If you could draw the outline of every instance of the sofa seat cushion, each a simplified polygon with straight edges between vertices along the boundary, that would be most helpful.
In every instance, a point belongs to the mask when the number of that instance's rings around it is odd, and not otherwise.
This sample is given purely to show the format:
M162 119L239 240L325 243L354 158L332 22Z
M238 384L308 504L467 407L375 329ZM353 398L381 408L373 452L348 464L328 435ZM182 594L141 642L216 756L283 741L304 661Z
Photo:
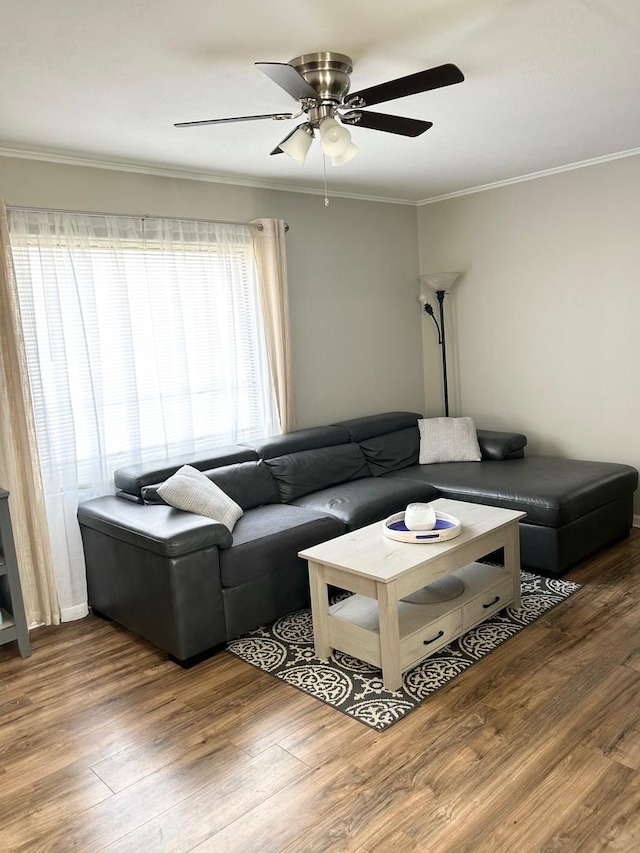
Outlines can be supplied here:
M349 531L384 519L393 513L403 511L409 503L433 500L439 496L437 490L425 481L391 480L384 477L369 477L355 481L348 482L312 493L292 501L294 505L332 514L341 520Z
M270 504L249 510L238 521L233 532L233 547L219 551L219 558L222 586L227 588L241 585L273 573L276 568L279 572L297 568L305 563L297 557L299 551L341 535L345 532L343 524L333 516L299 507L280 504Z
M459 463L441 463L404 469L385 475L384 479L410 479L429 483L436 487L442 497L492 505L527 512L526 523L557 528L567 524L598 508L634 491L638 483L638 473L635 468L623 464L574 460L552 457L526 457L521 459Z

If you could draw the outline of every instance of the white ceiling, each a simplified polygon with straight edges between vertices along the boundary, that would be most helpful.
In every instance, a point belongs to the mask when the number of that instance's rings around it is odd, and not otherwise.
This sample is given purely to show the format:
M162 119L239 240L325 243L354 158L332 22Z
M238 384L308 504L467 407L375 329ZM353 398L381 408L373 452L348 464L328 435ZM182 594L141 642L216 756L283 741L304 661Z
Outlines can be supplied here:
M640 0L304 0L2 0L0 15L0 152L92 161L262 186L319 191L323 185L323 164L317 139L303 168L285 155L269 156L270 151L296 123L264 121L175 130L173 122L248 114L295 111L296 102L252 65L257 61L285 62L303 53L332 49L353 58L352 91L449 62L459 65L467 79L460 84L376 106L374 110L433 121L433 129L415 139L358 128L351 131L361 153L339 169L328 166L329 192L416 202L591 160L640 151Z

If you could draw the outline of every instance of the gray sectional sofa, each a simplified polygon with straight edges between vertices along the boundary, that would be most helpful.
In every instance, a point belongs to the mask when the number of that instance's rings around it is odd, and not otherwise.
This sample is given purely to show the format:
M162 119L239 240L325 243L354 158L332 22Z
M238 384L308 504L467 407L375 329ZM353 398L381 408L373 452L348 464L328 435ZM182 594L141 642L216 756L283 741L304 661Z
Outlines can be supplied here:
M638 471L623 464L525 456L525 435L477 430L483 461L419 465L419 413L391 412L276 436L249 446L224 447L199 458L172 458L160 464L132 465L115 472L117 494L90 500L80 506L78 514L86 560L89 601L95 612L114 620L167 651L177 661L188 666L229 640L308 604L307 565L297 557L298 551L384 518L410 504L445 497L525 511L527 515L520 525L522 565L536 571L555 575L609 543L627 535L632 523L633 493L638 483ZM155 488L185 463L202 470L245 510L232 532L213 520L167 507Z

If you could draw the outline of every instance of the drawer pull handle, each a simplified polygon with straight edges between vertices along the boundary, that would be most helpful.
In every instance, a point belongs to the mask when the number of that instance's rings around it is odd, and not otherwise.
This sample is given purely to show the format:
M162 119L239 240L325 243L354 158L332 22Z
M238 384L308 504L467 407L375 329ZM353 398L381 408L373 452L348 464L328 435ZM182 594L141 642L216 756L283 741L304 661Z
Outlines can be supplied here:
M491 607L500 601L500 597L501 596L497 595L496 596L491 602L482 605L484 609Z
M444 631L440 630L438 634L433 638L429 640L424 640L423 643L424 645L428 645L434 642L444 636Z

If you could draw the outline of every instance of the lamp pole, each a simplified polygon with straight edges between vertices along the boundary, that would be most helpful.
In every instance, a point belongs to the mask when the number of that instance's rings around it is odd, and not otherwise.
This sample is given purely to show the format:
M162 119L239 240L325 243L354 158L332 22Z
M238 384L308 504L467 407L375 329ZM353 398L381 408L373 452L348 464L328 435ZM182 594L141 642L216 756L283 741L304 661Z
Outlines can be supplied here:
M442 361L443 385L444 399L445 417L449 416L448 382L447 373L446 348L444 312L444 301L446 290L436 290L436 296L439 304L440 324L441 351Z
M443 386L445 416L449 417L448 378L447 374L446 343L444 309L444 300L447 292L451 290L461 276L461 273L436 273L421 276L420 280L425 282L435 292L439 307L439 313L440 323L436 319L432 306L427 302L425 297L421 297L425 312L430 315L438 331L438 343L441 347Z

